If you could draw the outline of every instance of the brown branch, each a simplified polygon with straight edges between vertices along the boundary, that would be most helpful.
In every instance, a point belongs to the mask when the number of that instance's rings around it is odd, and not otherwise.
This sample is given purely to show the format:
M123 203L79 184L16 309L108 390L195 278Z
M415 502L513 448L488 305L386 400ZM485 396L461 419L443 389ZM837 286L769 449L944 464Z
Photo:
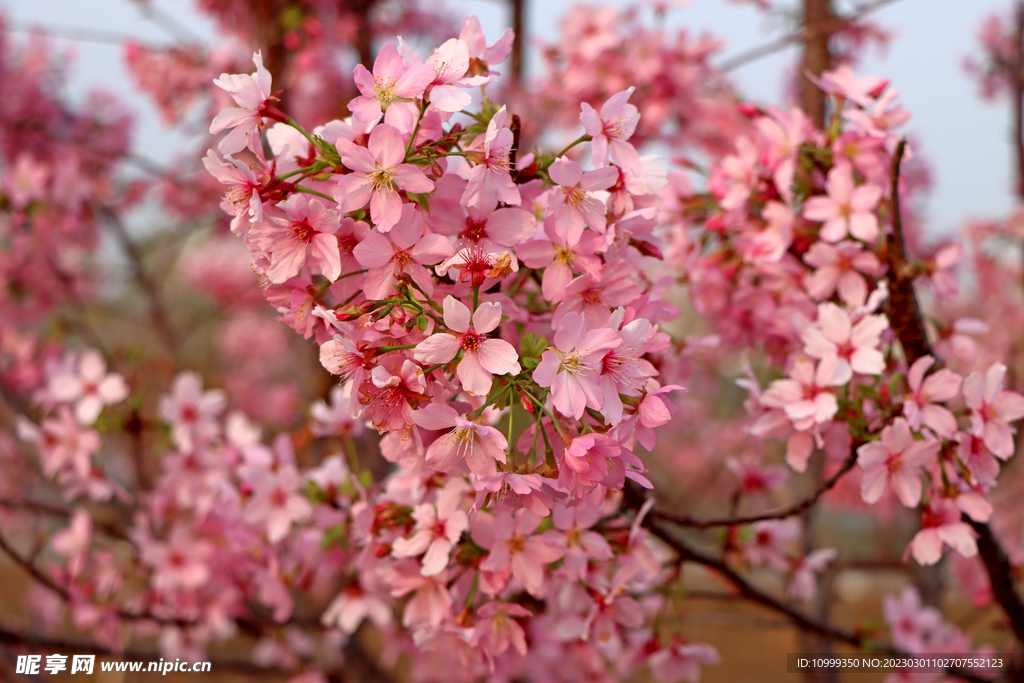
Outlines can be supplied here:
M802 108L814 125L820 129L824 128L826 112L826 95L809 77L817 77L831 68L831 56L829 48L829 42L834 31L835 18L831 7L831 0L803 0L805 33L802 62L803 73L800 77Z
M512 27L514 36L510 60L510 74L514 91L520 87L523 79L524 63L525 21L525 0L510 0L512 11Z
M899 195L899 175L906 142L905 138L899 141L891 161L890 207L892 230L887 239L887 257L890 274L888 305L888 315L889 321L904 351L908 365L924 356L933 354L928 340L923 318L914 288L914 281L917 271L909 262L903 233Z
M692 548L648 515L644 521L644 525L654 535L674 550L682 562L692 562L706 567L716 572L734 586L741 596L784 616L795 626L802 631L847 644L858 649L869 646L869 639L857 633L843 630L829 623L821 621L802 613L753 585L723 561ZM948 668L945 673L954 675L970 683L983 683L986 679L963 669ZM893 656L904 656L907 654L890 647L874 647L871 651ZM627 491L627 497L637 497L635 490L631 493Z
M1016 24L1015 43L1017 47L1015 63L1007 75L1011 80L1011 89L1013 101L1013 142L1016 159L1017 183L1017 194L1019 200L1024 200L1024 6L1016 2L1017 7L1015 13Z
M851 470L856 463L857 458L856 454L857 444L853 444L851 451L838 470L807 498L789 507L779 510L745 516L734 516L702 520L682 515L656 510L650 512L651 517L664 520L683 527L704 529L714 527L739 525L771 520L778 520L799 515L810 509L823 495L837 484L841 477Z
M1010 626L1018 641L1024 644L1024 601L1014 587L1013 570L1009 557L998 541L989 525L972 520L966 515L962 515L962 520L971 526L978 536L977 541L979 555L986 569L990 582L994 599L1001 607L1009 620Z

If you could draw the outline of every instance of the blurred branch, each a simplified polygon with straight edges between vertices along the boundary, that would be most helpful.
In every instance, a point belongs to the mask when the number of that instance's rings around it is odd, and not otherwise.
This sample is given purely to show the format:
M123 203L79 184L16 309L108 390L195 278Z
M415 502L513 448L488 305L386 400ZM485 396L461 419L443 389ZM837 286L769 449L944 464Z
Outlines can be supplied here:
M1014 148L1016 157L1017 185L1017 200L1024 200L1024 5L1015 2L1017 6L1014 15L1016 27L1015 33L1016 61L1009 73L1012 84L1011 88L1013 104Z
M143 17L170 37L180 42L193 45L202 45L203 41L194 33L171 15L162 10L151 0L128 0L138 8Z
M785 49L793 45L825 36L835 32L839 27L856 22L883 7L900 0L877 0L844 17L835 17L826 25L819 26L813 30L807 27L782 37L746 51L727 59L718 67L720 71L727 72L737 69L750 63Z
M136 281L148 301L150 318L159 335L164 346L173 354L177 353L179 346L177 335L171 325L157 287L144 266L141 253L129 236L125 227L119 216L110 207L103 207L101 213L111 228L119 244L132 263Z
M525 24L525 0L510 0L512 11L512 27L514 34L510 63L510 72L513 88L517 89L521 86L523 78L524 62Z
M731 526L771 520L779 520L799 515L810 509L826 492L832 489L845 474L851 470L856 463L856 449L859 444L853 444L850 453L836 472L819 486L811 495L799 502L789 507L779 510L747 516L734 516L702 520L683 515L657 510L651 510L650 517L663 520L684 527L701 529L722 526Z
M46 23L30 23L10 20L2 28L2 32L29 34L76 41L117 46L123 46L129 43L136 43L154 50L161 50L165 47L148 43L129 34L101 29L93 29Z

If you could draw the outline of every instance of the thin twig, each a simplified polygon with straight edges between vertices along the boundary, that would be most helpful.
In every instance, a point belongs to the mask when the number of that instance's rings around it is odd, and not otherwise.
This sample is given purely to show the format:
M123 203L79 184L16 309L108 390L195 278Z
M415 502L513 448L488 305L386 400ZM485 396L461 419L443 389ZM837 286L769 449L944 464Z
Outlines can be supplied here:
M2 26L2 32L27 34L83 42L116 46L121 47L129 43L140 44L154 50L160 50L165 48L158 45L151 45L129 34L99 29L84 28L47 23L32 23L12 21Z
M658 510L652 510L649 516L664 520L683 527L702 529L723 526L741 525L770 520L778 520L799 515L812 507L823 495L837 484L841 477L851 470L856 463L856 444L853 444L851 451L838 470L807 498L789 507L779 510L745 516L735 516L703 520Z
M176 41L194 46L200 45L204 42L194 33L171 15L159 8L153 0L130 0L139 10L142 15L155 26Z

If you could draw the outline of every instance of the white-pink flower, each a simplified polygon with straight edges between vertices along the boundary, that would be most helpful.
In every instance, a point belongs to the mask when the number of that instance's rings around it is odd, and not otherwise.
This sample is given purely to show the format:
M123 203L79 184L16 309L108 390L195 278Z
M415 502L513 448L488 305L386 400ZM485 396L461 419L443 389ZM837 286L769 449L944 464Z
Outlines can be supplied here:
M509 170L509 157L514 138L512 131L505 127L507 116L506 107L502 106L493 116L484 135L477 138L468 157L475 164L470 172L467 185L462 197L462 202L465 206L479 209L485 213L493 212L499 201L512 206L520 206L521 198L518 188L511 178Z
M464 355L455 371L464 390L473 395L485 395L490 391L493 375L517 374L521 371L517 353L512 345L503 340L483 337L499 325L501 318L501 304L491 302L480 304L470 319L470 308L450 295L443 301L444 321L449 330L457 334L440 333L432 335L415 347L414 357L417 361L430 365L451 362L461 349Z
M636 149L627 140L633 135L641 115L635 106L627 102L636 87L631 87L610 97L601 108L600 114L584 101L581 106L580 120L586 133L592 137L592 161L596 168L602 168L608 165L609 156L616 165L637 175L640 173L640 161Z
M412 421L421 428L435 431L450 430L446 434L435 440L427 449L424 462L435 471L449 472L463 461L478 478L494 477L497 472L495 462L506 463L507 439L494 427L477 423L463 417L453 408L445 404L431 403L424 408L413 412Z
M882 189L875 185L868 183L855 187L851 167L846 164L838 164L829 172L826 182L827 197L818 196L812 197L806 201L803 213L808 220L824 222L819 237L826 242L836 243L849 235L871 244L878 238L878 221L874 212L882 195Z
M621 336L615 331L606 327L588 331L586 317L581 313L569 313L562 318L554 336L554 346L545 351L533 374L534 381L541 387L550 387L554 405L562 414L579 419L588 406L596 410L601 410L603 405L603 391L600 384L601 362L607 353L619 345Z
M48 397L56 402L74 404L74 414L81 424L88 426L94 423L105 406L117 403L125 399L129 394L129 389L122 375L115 373L107 373L106 363L99 351L89 348L79 356L76 362L62 367L49 377L47 388Z
M271 74L264 68L261 52L257 52L252 56L257 71L252 74L223 74L213 81L215 85L228 92L239 106L222 110L213 120L209 130L210 134L216 134L228 128L234 129L219 142L218 149L225 154L234 154L248 147L262 157L262 149L259 135L266 102L271 96Z
M849 380L853 372L865 375L879 375L885 368L884 356L879 349L882 332L889 327L887 318L882 314L866 315L854 324L851 315L834 303L829 302L818 305L818 321L804 330L802 337L805 353L812 358L836 358L836 381L841 384Z
M341 275L341 257L338 239L335 234L340 226L340 217L336 212L327 208L316 198L308 199L304 194L294 194L276 206L285 212L285 218L275 218L250 231L251 244L271 254L271 265L265 272L271 283L280 284L298 275L308 261L316 265L324 276L333 282Z
M459 508L465 484L463 480L453 478L438 494L436 504L424 503L416 506L412 514L416 522L411 538L397 538L392 545L392 555L397 558L423 556L421 574L425 576L437 575L447 568L451 551L469 525L467 513Z
M561 187L553 189L548 201L548 208L555 221L555 230L564 243L570 246L578 244L586 225L601 233L605 232L607 224L606 204L592 195L594 191L606 190L615 184L619 176L618 168L611 167L602 168L584 173L582 165L563 156L554 161L548 169L551 180Z
M972 557L977 554L976 534L966 522L961 521L961 512L955 503L947 498L933 501L922 510L922 528L912 539L907 549L921 565L932 565L939 561L942 555L944 546L952 547L965 557Z
M312 508L301 491L303 479L294 465L287 464L275 471L267 469L258 471L252 482L253 496L246 506L245 517L247 521L265 526L268 540L275 544L286 536L294 523L307 519L312 513Z
M986 447L996 456L1005 460L1014 454L1013 430L1008 424L1024 416L1024 396L1012 391L1002 390L1003 383L1007 368L1002 363L995 363L985 372L984 379L979 372L972 373L963 381L962 390L966 405L971 411L972 432L983 438Z
M810 296L819 301L827 299L837 292L844 303L854 309L864 306L868 295L868 285L863 275L879 277L884 271L876 254L864 248L862 243L847 240L834 245L823 242L815 242L803 257L805 262L816 270L804 278L804 284Z
M914 508L920 504L922 491L921 470L933 464L942 443L934 439L915 440L906 419L896 418L893 423L882 430L880 441L873 441L858 447L858 464L864 470L861 489L862 498L867 504L877 503L888 483L904 506Z
M66 559L68 572L71 577L77 577L82 568L92 541L92 518L84 508L76 508L72 516L71 523L67 528L55 533L50 540L50 544L54 551Z
M924 426L929 426L939 437L950 438L957 430L957 420L949 409L935 403L941 401L948 401L957 395L961 389L962 377L947 369L942 369L925 378L925 374L935 361L932 356L925 356L915 361L909 370L907 379L910 390L903 400L903 412L910 427L915 430L920 430Z
M526 509L521 509L513 515L501 510L494 516L491 528L491 542L487 544L490 552L480 565L481 570L506 574L510 571L512 576L519 580L530 595L540 598L544 586L546 565L561 559L565 553L555 540L549 538L547 534L536 535L543 518Z
M349 102L348 107L357 121L368 123L379 120L383 111L385 124L396 128L405 133L411 133L415 123L419 104L414 101L420 98L427 86L435 76L434 68L425 64L406 65L394 43L386 43L375 59L372 73L360 64L353 69L354 80L361 94Z
M159 411L161 418L172 426L172 435L179 447L190 447L197 440L207 440L216 435L220 428L217 418L226 405L227 397L223 390L216 389L204 392L200 376L194 372L181 372L173 381L170 395L163 396L160 400Z
M428 193L434 189L434 185L418 167L404 162L406 147L401 132L396 128L387 124L380 124L371 131L367 147L361 147L346 139L339 139L336 144L343 163L354 172L340 177L334 195L342 212L351 212L370 204L370 214L378 231L384 233L390 231L402 216L402 201L397 190L415 193Z
M838 555L838 551L833 548L820 548L811 552L800 561L794 570L787 587L787 595L790 599L811 600L817 591L817 575L824 571L828 563Z

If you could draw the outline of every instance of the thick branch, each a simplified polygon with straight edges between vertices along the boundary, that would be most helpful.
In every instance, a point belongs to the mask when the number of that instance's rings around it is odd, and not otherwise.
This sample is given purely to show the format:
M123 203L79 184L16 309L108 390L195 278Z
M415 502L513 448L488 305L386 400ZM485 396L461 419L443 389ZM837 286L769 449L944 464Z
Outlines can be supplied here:
M890 208L892 230L887 239L887 256L890 273L888 308L889 321L902 346L908 363L911 364L923 356L933 355L927 336L923 318L914 288L915 269L909 262L904 239L899 198L899 176L906 140L902 138L896 147L891 164Z
M1024 200L1024 6L1016 2L1017 6L1015 11L1016 29L1015 35L1016 55L1015 63L1007 75L1011 80L1011 89L1013 101L1013 143L1016 157L1017 185L1018 200Z
M850 453L836 472L819 486L810 496L791 506L780 510L745 516L737 516L702 520L683 515L655 510L650 511L650 517L664 520L680 526L692 528L708 528L748 524L762 521L783 519L799 515L810 509L824 494L835 486L842 476L851 470L856 463L857 458L856 454L857 444L853 444Z
M510 0L512 8L512 27L514 35L510 61L510 69L513 87L516 90L522 83L524 66L524 51L523 47L525 40L525 0Z

